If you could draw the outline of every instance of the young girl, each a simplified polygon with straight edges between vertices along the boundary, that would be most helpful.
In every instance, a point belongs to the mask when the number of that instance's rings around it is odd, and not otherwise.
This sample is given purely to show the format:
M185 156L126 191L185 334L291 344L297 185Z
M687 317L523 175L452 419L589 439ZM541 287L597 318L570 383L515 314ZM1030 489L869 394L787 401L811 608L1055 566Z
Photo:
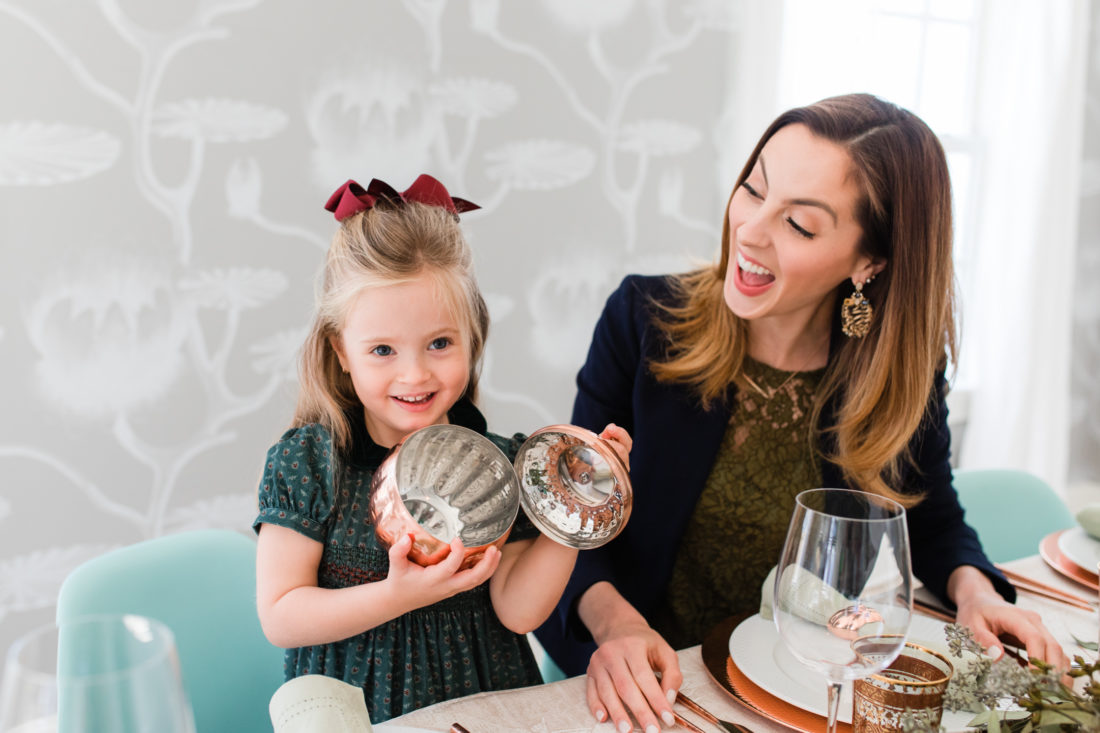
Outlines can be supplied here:
M502 552L491 547L475 566L459 571L464 547L455 539L446 560L425 568L407 559L412 540L403 537L386 552L377 542L368 511L371 476L391 447L418 428L450 422L482 433L513 459L523 436L508 439L486 432L486 421L475 406L479 362L488 326L487 310L474 278L471 253L458 225L458 213L478 207L451 196L437 180L423 174L402 194L376 179L367 190L350 180L325 205L342 224L328 252L320 286L318 308L301 357L301 391L291 427L269 451L259 493L257 583L259 617L267 637L286 649L286 678L323 673L363 688L372 721L379 722L431 703L476 692L537 684L542 682L525 635L542 623L553 609L571 573L578 552L539 534L522 511ZM631 440L624 430L609 425L602 434L626 460Z

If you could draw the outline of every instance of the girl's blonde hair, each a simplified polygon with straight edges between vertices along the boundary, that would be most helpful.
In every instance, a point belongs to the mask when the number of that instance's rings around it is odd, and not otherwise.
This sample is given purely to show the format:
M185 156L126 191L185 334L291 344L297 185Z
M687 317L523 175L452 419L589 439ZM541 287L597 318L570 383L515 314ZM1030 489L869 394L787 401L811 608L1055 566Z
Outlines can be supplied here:
M855 209L862 232L861 252L887 262L882 272L862 290L875 308L870 333L862 339L840 335L838 306L834 322L829 362L817 393L811 425L819 425L825 405L834 404L835 423L825 429L822 452L855 486L911 506L921 497L898 491L903 463L912 459L907 449L925 414L936 374L956 352L951 190L945 154L935 134L916 115L871 95L857 94L830 98L781 114L764 133L736 181L734 193L749 176L765 144L781 127L803 123L816 135L844 147L851 160L852 172L862 193ZM668 356L649 365L659 381L691 384L704 407L728 398L730 386L739 378L747 347L747 325L730 311L724 299L723 286L730 254L731 235L728 216L724 218L720 259L716 264L673 278L674 303L660 305L655 318L669 345ZM846 279L836 290L837 301L851 293L853 284Z
M361 404L348 374L344 373L331 341L339 337L353 302L365 289L408 282L423 274L433 278L444 304L458 322L470 356L469 379L462 397L476 401L480 362L489 325L488 310L475 279L472 254L459 225L457 216L440 207L413 202L398 203L380 202L372 208L345 218L332 240L317 286L315 315L300 356L300 390L291 427L319 423L329 431L338 450L350 448L351 430L346 411Z

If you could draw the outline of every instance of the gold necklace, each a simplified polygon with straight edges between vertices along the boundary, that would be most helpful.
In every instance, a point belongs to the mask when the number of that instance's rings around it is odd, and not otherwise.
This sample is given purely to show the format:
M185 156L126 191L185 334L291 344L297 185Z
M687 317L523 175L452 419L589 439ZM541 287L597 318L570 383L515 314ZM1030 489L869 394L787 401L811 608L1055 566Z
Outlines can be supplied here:
M759 393L766 400L770 400L785 387L796 377L802 375L806 371L806 367L813 359L809 359L802 368L791 372L782 383L768 391L766 391L754 380L746 373L743 363L740 376L745 382ZM775 367L759 362L755 362L761 365L778 371L782 371Z
M790 374L781 384L767 392L754 380L742 371L741 376L749 386L753 388L766 400L770 400L798 375L802 372L796 371Z

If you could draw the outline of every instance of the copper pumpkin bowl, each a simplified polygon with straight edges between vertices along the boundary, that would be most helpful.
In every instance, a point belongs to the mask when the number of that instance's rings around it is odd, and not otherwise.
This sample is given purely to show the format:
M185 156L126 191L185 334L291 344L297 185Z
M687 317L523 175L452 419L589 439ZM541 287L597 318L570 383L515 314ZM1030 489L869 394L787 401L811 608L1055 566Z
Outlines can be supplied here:
M370 512L380 543L387 548L407 533L414 536L409 558L423 566L435 564L448 554L449 543L457 536L466 549L462 567L473 566L490 545L502 546L517 515L519 504L519 486L512 466L502 451L486 438L469 429L453 425L433 425L414 432L391 451L372 478Z
M466 547L462 567L474 565L490 545L503 546L521 504L538 529L559 543L581 549L600 546L617 535L629 518L632 494L627 469L612 448L593 433L575 426L555 425L534 432L518 452L514 467L492 442L472 430L454 425L433 425L414 432L391 451L372 478L370 512L380 543L387 548L407 533L414 536L409 558L423 566L434 564L447 555L450 541L458 536Z

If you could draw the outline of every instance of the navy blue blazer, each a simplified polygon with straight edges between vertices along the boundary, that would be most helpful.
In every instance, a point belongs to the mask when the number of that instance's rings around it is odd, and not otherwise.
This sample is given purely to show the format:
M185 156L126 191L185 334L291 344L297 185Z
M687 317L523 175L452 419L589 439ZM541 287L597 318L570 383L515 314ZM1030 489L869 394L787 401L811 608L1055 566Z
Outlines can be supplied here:
M581 552L565 593L550 618L535 633L554 661L570 676L584 672L596 646L574 610L579 597L595 582L607 580L646 618L651 618L668 584L681 538L714 463L730 416L729 404L717 404L704 411L688 386L657 383L647 367L649 360L664 355L664 338L652 325L653 301L666 302L671 296L668 277L628 276L609 298L594 333L587 359L577 377L578 390L571 422L596 431L614 421L632 434L631 474L634 497L632 515L621 534L603 547ZM938 374L925 419L910 445L917 468L906 467L903 491L926 493L922 502L907 512L914 574L945 603L948 575L960 565L973 565L988 575L1001 595L1014 601L1015 591L987 558L973 529L966 524L952 483L944 374ZM827 462L821 465L823 486L847 487L839 467ZM821 421L829 425L834 418L826 408Z

